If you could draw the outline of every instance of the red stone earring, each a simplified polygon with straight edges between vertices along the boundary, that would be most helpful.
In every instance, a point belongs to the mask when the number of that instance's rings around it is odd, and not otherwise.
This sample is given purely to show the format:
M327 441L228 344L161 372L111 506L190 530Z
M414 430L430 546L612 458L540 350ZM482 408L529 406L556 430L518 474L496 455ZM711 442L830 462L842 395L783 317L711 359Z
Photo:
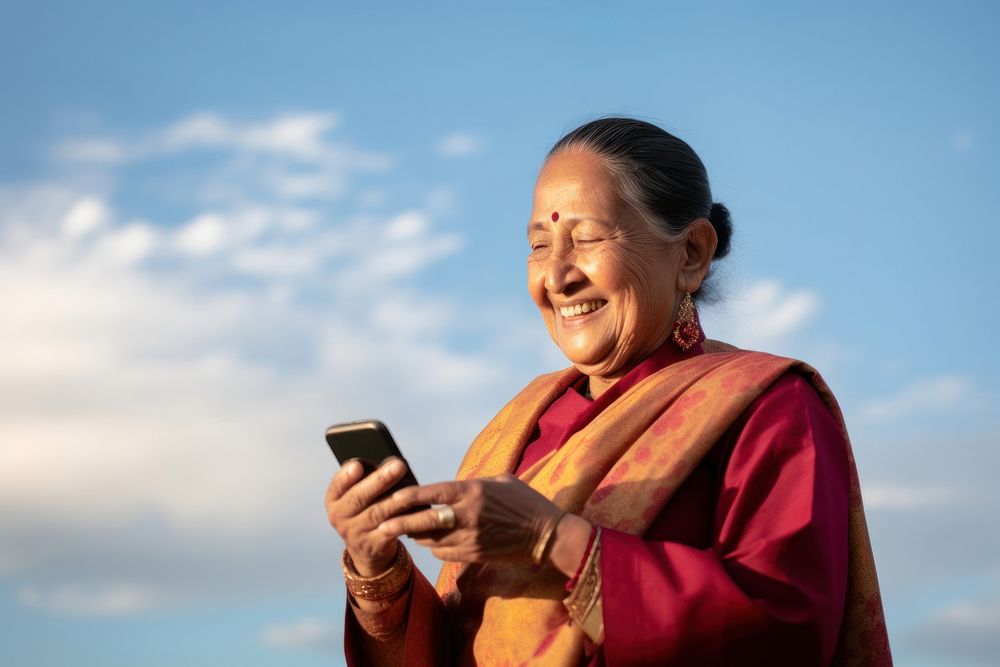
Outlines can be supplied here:
M701 330L696 317L694 304L690 292L686 292L685 296L680 304L677 320L674 328L672 337L675 344L683 350L687 351L697 343L701 335Z

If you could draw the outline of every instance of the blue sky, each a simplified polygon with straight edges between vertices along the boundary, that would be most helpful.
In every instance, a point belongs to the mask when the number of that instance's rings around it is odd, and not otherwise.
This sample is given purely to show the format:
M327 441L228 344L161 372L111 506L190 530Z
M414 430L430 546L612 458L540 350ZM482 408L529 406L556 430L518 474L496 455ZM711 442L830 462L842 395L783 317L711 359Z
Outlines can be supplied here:
M1000 650L1000 540L990 528L1000 496L989 473L997 466L995 300L1000 190L998 11L990 3L767 4L723 3L506 3L502 12L453 3L383 5L242 3L4 3L0 8L0 388L0 620L7 631L0 662L13 665L338 664L343 602L337 538L325 523L321 497L334 466L320 434L329 422L372 416L387 420L422 480L448 478L476 430L528 379L563 364L524 290L525 228L536 170L551 143L579 122L608 113L632 114L660 124L690 142L708 166L715 196L732 209L736 233L732 254L716 270L723 300L703 313L709 336L805 359L820 369L844 405L859 462L897 663L917 665L983 665Z

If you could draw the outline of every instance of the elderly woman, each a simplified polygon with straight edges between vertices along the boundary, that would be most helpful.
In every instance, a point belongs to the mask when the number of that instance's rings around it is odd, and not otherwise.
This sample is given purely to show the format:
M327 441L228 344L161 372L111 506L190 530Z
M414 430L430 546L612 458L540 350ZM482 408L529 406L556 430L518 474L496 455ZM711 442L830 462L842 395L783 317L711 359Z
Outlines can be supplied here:
M330 521L346 542L343 566L349 593L345 649L352 665L526 665L766 664L773 665L891 664L855 467L837 403L816 371L800 362L705 340L695 308L713 260L727 255L731 230L729 211L712 199L704 165L688 144L653 125L632 119L608 118L582 125L554 145L538 177L529 228L528 287L551 336L573 366L538 378L508 403L471 445L455 480L384 494L406 471L396 458L365 478L357 463L348 463L334 476L325 499ZM445 562L435 588L415 569L398 537L410 535Z

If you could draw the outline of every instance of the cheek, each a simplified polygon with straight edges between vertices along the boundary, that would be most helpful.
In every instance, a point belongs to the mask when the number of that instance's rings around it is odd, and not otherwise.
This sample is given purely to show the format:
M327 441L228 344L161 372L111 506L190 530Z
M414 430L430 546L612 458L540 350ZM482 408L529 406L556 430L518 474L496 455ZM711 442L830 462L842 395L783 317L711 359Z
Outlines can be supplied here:
M624 252L617 255L613 264L609 265L605 275L609 289L619 293L622 298L621 305L624 309L622 315L630 319L634 318L645 319L652 314L664 309L668 304L663 303L666 293L669 289L667 265L668 257L650 257L642 253Z
M529 260L527 267L527 286L529 294L535 303L541 308L544 306L547 301L546 292L544 284L544 272L537 262Z
M651 277L649 267L642 257L634 253L623 251L612 252L607 251L597 254L591 258L584 270L597 282L601 283L603 287L613 292L631 293L642 292Z

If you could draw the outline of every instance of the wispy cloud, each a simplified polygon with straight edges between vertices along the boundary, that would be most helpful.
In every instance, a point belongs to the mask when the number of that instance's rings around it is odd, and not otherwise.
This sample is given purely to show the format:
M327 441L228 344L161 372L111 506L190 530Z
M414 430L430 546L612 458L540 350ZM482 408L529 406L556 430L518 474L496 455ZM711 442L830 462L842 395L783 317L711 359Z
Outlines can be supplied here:
M338 124L339 116L331 112L313 112L287 113L259 122L238 122L210 110L189 115L163 128L145 132L131 138L110 136L72 137L55 144L52 155L59 160L105 163L147 160L166 155L202 150L222 150L243 153L255 153L279 155L304 161L318 161L341 157L326 137Z
M800 331L820 311L820 299L817 293L808 289L790 289L777 280L763 279L751 283L726 294L723 302L704 309L703 317L709 337L722 339L742 347L771 349Z
M973 395L971 380L967 378L955 375L918 380L900 389L896 393L871 400L861 408L861 418L870 421L885 421L902 418L922 411L947 409L960 404Z
M950 505L957 499L959 495L954 487L944 484L908 484L876 481L865 483L864 488L864 501L867 508L872 509L907 510L921 509L929 507L940 507Z
M382 173L394 164L393 157L382 153L360 149L330 136L339 124L339 116L332 112L293 112L258 121L239 121L211 111L202 111L185 117L164 127L128 135L103 134L93 136L64 138L53 147L51 155L58 163L85 168L124 166L187 154L201 157L222 156L226 167L203 175L196 186L201 200L226 201L260 197L251 192L264 192L284 200L335 199L346 193L348 175L355 172Z
M270 624L262 630L261 638L264 644L273 648L299 650L342 651L343 643L342 622L334 622L327 618L309 617L290 622Z
M997 657L1000 653L1000 597L963 601L946 607L908 634L906 640L920 652L943 656L952 661L957 659L980 665L995 665Z
M388 420L425 480L450 477L462 449L520 378L490 351L509 345L502 335L455 315L472 309L420 286L422 276L463 246L461 235L442 229L433 207L337 214L320 202L252 188L274 165L235 159L238 152L279 154L290 160L327 160L333 117L316 113L243 125L212 114L190 117L121 148L127 160L97 170L123 170L168 150L188 155L209 147L220 152L222 161L176 161L192 181L230 181L237 195L207 206L194 194L182 203L194 212L175 223L164 222L154 202L125 218L115 190L98 191L74 181L0 187L0 293L5 294L0 332L0 393L9 398L0 420L0 530L4 536L0 573L20 588L20 603L56 613L138 613L164 603L163 589L178 599L240 594L251 580L257 589L310 590L326 572L337 541L322 515L322 493L335 465L320 436L324 425L372 415ZM450 340L458 324L478 335L477 351L460 352ZM308 627L269 633L273 644L309 636ZM264 581L257 575L262 567L275 574ZM278 564L289 557L300 564L292 568Z
M479 136L469 132L459 131L442 138L438 143L436 148L438 153L447 157L463 157L475 154L481 152L485 146L485 141Z
M59 614L83 616L127 615L144 611L154 606L156 595L145 586L123 583L83 586L72 585L61 585L42 590L33 586L22 587L18 592L18 601L27 606Z

